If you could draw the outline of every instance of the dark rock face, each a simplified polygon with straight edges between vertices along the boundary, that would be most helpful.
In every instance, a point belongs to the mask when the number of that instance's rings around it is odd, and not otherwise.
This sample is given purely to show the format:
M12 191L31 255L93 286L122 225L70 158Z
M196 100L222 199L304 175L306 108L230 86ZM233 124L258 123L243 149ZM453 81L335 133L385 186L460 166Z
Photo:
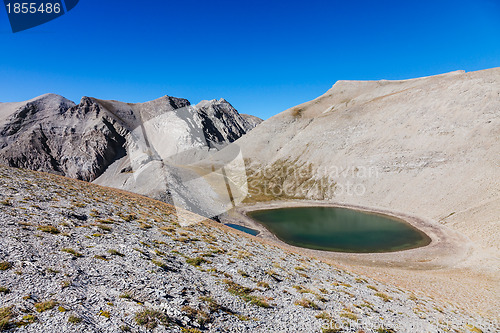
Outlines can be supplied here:
M205 138L210 145L217 147L234 141L245 134L253 128L253 123L251 123L234 109L232 105L224 99L219 100L203 101L194 107L197 109L202 121Z
M127 135L143 123L159 115L191 105L186 99L177 98L166 96L156 100L139 104L130 104L114 101L105 101L83 96L79 105L57 95L47 94L25 102L15 103L0 103L0 163L10 166L55 173L86 181L92 181L98 177L114 162L126 156ZM195 107L202 120L205 138L215 147L222 146L239 138L249 130L250 126L228 102L222 100L207 102L201 107Z

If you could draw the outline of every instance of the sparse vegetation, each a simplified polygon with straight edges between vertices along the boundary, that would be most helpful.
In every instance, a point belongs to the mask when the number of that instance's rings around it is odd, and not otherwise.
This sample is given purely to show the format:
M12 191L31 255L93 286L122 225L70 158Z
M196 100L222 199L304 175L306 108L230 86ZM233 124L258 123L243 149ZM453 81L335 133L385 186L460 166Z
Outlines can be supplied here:
M270 286L267 282L259 281L258 283L257 281L257 286L260 287L266 288L266 289L270 288Z
M199 266L203 263L205 263L208 261L202 257L196 257L194 258L188 258L186 259L186 263L187 263L194 266Z
M228 286L227 291L234 295L238 296L248 303L261 307L268 308L272 306L263 298L259 296L249 294L254 290L251 288L245 287L240 285L233 281L226 279L225 278L224 282Z
M381 327L376 330L377 333L396 333L396 331L392 329L388 328Z
M306 298L303 298L294 302L295 305L301 306L305 308L310 308L315 310L319 310L320 308L319 306L312 301Z
M122 293L122 294L118 296L121 298L125 299L129 299L129 300L133 298L132 294L128 292L124 292L126 293Z
M109 261L109 258L108 260L105 256L99 255L94 255L94 258L97 259L105 261Z
M41 313L52 309L59 304L57 302L53 300L48 300L50 301L35 303L34 306L36 310L36 311Z
M315 317L319 319L328 320L328 321L332 319L331 315L329 313L325 312L320 312L322 313L317 314Z
M182 327L181 330L181 332L186 333L202 333L202 331L200 331L200 330L196 328L192 328Z
M109 225L100 224L98 225L97 225L99 229L109 232L112 231L112 227L108 226Z
M100 310L99 315L104 317L106 318L110 318L111 316L110 312L108 311L101 311Z
M384 302L389 302L391 299L387 294L379 292L375 293L375 296L377 296L383 299Z
M60 250L63 252L65 252L70 254L74 256L75 257L82 257L83 255L75 250L71 248L64 248Z
M34 323L39 319L34 315L32 314L28 314L23 316L21 321L15 323L17 327L24 326Z
M151 229L153 227L149 224L147 224L142 222L138 227L143 230Z
M123 254L118 251L114 249L109 249L107 252L111 255L119 256L123 257L125 255Z
M11 328L14 324L10 322L12 318L13 320L14 314L12 308L13 308L11 305L10 307L6 307L0 308L0 331L5 331Z
M468 329L472 332L477 333L483 333L483 331L482 330L478 328L473 325L469 324L466 325Z
M202 301L206 302L211 312L216 312L221 309L221 305L211 297L203 296L199 298Z
M1 262L0 263L0 270L2 271L10 269L12 266L13 265L9 262L7 261L3 261Z
M38 226L38 228L37 229L43 232L44 232L52 234L59 234L60 232L60 230L53 226L49 225L46 225L42 226Z
M167 266L164 262L163 262L159 260L153 259L150 261L155 265L165 270L169 270L168 264Z
M137 324L143 326L148 329L153 329L158 326L159 323L163 325L168 325L169 321L168 317L163 313L157 310L149 309L144 309L134 314L134 319Z
M341 317L347 318L351 320L356 321L358 320L358 318L352 311L348 309L344 309L344 312L341 313L340 316Z
M211 320L209 314L201 310L188 306L184 306L181 310L192 320L196 320L198 324L203 326L204 325Z
M68 322L73 324L77 324L82 322L82 318L74 315L70 315L68 318Z

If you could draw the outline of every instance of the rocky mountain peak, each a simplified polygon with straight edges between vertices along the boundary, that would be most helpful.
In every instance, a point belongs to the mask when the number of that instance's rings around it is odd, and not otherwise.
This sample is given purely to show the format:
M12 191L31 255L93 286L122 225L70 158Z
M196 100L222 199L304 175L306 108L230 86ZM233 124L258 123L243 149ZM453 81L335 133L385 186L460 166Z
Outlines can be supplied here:
M112 100L102 100L84 95L78 105L56 94L46 94L24 102L0 104L0 163L11 166L58 173L69 177L91 181L102 175L110 165L127 155L126 148L131 142L130 133L141 125L165 114L191 106L187 99L166 96L144 103L128 103ZM212 147L221 147L239 138L249 130L250 126L228 102L222 99L210 101L201 106L192 107L195 116L192 120L184 119L178 114L173 113L156 125L162 127L162 131L185 131L190 128L182 123L193 121L198 123L207 143ZM194 133L189 131L179 137L187 138ZM170 142L172 146L177 142Z

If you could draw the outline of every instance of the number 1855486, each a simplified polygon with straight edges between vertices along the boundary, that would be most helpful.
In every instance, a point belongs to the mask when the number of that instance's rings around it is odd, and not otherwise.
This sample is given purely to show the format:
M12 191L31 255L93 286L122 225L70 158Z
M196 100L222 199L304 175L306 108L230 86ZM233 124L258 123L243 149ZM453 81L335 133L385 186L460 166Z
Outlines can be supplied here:
M61 3L52 3L43 3L39 5L36 3L6 3L7 13L22 14L33 14L40 13L53 14L51 13L59 14L61 11Z

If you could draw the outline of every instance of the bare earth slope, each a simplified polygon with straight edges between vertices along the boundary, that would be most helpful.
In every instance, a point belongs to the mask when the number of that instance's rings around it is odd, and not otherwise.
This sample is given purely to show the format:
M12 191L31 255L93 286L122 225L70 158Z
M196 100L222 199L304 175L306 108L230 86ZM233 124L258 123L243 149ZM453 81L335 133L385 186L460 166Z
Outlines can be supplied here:
M312 258L287 251L209 221L187 227L180 227L172 206L143 197L58 176L0 166L0 330L27 332L201 332L319 332L358 331L399 332L496 332L495 324L478 316L472 316L452 305L435 301L421 294L415 294L337 268Z
M404 277L409 274L420 279L415 284L424 289L433 287L425 285L431 275L437 278L431 283L438 295L467 302L473 307L497 316L499 307L500 241L500 68L468 73L461 71L436 76L400 81L339 81L327 92L316 99L285 111L265 121L254 130L236 142L241 148L250 168L251 202L279 199L305 199L347 204L406 213L449 227L465 235L471 242L467 255L446 269L430 272L394 272L388 279L396 277L399 282L409 284ZM477 289L479 281L486 282Z

